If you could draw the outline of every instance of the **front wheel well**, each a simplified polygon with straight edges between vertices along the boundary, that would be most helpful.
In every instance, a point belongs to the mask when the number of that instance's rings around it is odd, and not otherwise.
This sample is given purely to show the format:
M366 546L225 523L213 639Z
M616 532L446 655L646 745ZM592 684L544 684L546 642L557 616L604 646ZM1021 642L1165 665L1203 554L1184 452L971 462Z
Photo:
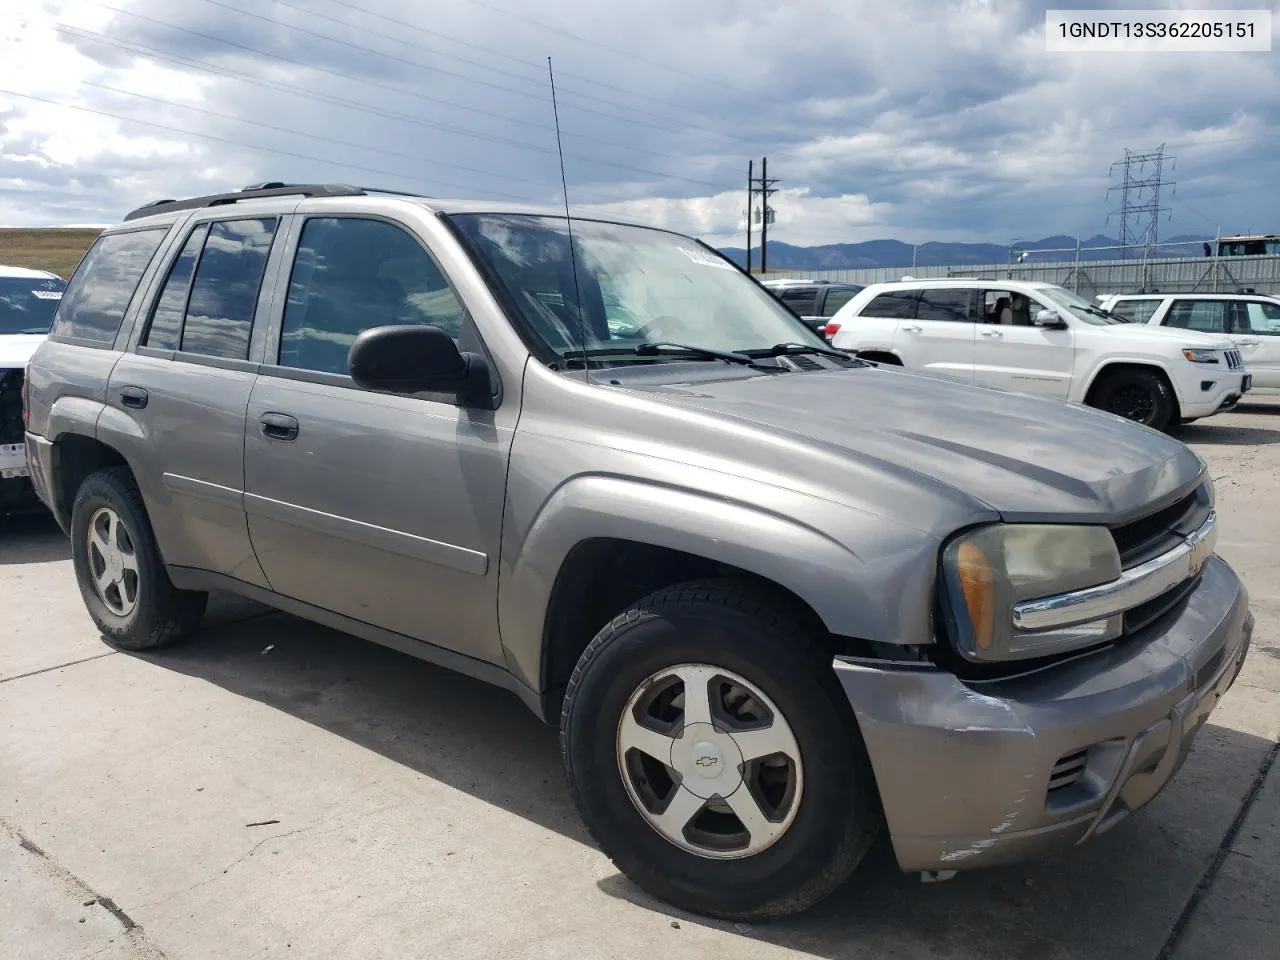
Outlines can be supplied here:
M69 525L71 510L80 487L88 476L102 470L129 465L124 457L112 447L93 438L77 434L65 434L55 442L55 465L54 494L57 501L56 510L59 521Z
M1154 374L1160 378L1168 388L1173 405L1173 420L1180 418L1180 405L1177 392L1167 372L1157 365L1132 362L1115 362L1104 365L1097 370L1086 392L1083 403L1090 406L1095 405L1097 394L1102 384L1110 377L1122 372L1134 371Z
M593 638L614 617L648 594L685 581L728 578L750 583L759 595L767 595L801 622L833 653L865 655L864 643L832 635L814 609L794 593L772 581L739 568L690 553L628 540L597 538L578 543L564 559L553 587L543 630L541 672L543 718L551 723L557 722L568 682L579 659Z

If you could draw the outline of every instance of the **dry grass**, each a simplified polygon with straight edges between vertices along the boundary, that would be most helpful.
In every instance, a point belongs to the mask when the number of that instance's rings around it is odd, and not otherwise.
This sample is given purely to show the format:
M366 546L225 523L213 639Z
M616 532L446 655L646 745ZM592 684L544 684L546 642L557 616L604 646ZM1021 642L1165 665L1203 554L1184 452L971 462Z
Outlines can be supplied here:
M0 228L0 264L52 271L65 279L69 278L82 257L100 231L94 229L47 228Z

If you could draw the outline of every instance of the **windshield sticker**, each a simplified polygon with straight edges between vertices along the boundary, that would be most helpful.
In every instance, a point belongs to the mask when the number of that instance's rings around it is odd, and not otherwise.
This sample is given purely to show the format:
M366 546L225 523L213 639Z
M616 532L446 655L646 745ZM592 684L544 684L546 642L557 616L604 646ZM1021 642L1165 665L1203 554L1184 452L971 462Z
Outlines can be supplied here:
M63 294L61 291L39 290L31 291L35 297L42 300L61 300Z
M732 265L718 258L696 251L688 249L682 246L676 247L687 257L693 262L700 265L730 270L735 269Z

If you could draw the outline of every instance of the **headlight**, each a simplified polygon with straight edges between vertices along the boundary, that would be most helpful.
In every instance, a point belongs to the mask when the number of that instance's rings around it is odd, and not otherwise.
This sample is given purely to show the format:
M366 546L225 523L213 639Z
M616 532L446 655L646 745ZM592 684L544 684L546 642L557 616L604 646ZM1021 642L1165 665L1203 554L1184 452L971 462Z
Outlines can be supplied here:
M1123 568L1112 534L1105 527L1007 524L984 527L958 537L945 548L942 556L944 599L953 641L962 656L972 661L1004 661L1041 657L1093 645L1120 636L1123 618L1118 615L1089 623L1043 631L1026 631L1015 628L1012 613L1015 604L1099 585L1118 578Z
M1185 358L1191 362L1195 363L1210 364L1218 364L1219 361L1216 350L1211 349L1191 348L1184 348L1182 352Z

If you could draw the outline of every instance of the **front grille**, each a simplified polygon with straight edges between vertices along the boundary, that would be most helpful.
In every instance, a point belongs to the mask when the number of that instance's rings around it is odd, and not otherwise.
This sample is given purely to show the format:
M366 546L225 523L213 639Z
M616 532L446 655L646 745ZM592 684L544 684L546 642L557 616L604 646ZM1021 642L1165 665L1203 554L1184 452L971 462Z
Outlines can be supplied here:
M1182 601L1186 599L1199 583L1199 577L1195 577L1175 586L1164 593L1126 612L1123 617L1123 629L1125 634L1131 636L1137 632L1155 623L1161 618L1173 611Z
M1239 370L1243 368L1243 363L1241 355L1238 350L1230 349L1226 351L1227 366L1231 370Z
M24 427L22 415L22 400L21 393L24 371L19 369L0 372L0 444L24 443Z
M1129 569L1155 558L1175 547L1204 523L1211 511L1207 486L1201 485L1195 491L1172 504L1140 519L1112 528L1112 533L1120 554L1122 568Z
M1089 749L1085 748L1066 755L1059 759L1051 770L1048 788L1050 794L1065 789L1074 785L1083 777L1088 763Z

